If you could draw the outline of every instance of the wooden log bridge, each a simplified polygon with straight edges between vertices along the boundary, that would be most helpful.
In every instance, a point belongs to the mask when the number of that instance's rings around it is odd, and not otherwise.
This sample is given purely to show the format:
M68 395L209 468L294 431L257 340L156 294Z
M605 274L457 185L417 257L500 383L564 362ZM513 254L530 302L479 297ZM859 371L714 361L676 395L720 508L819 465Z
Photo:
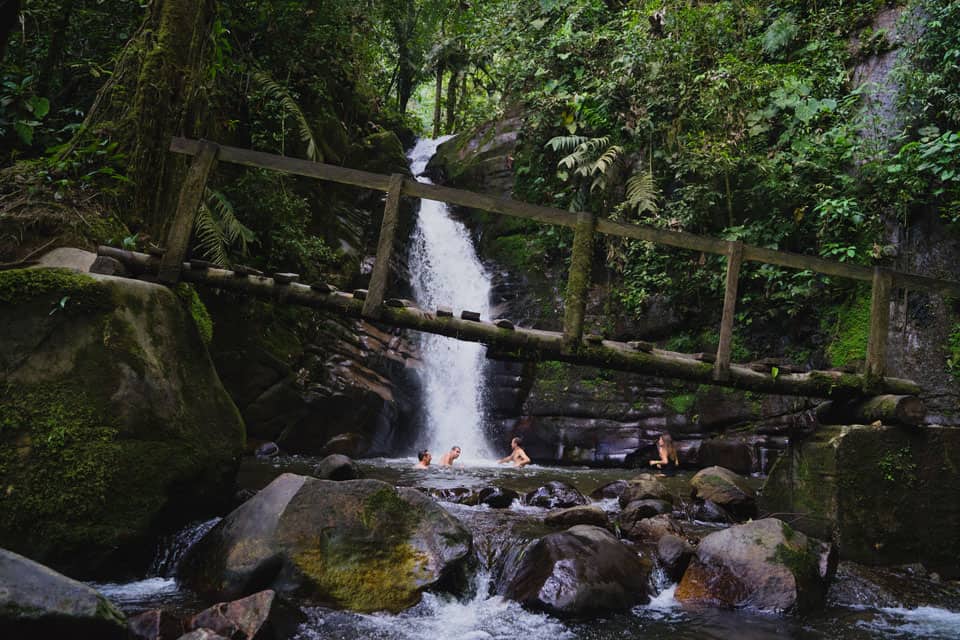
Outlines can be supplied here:
M848 264L693 234L613 221L584 212L576 213L463 190L422 183L400 174L390 176L183 138L173 138L170 151L192 156L163 249L148 255L101 247L101 255L121 261L134 273L147 274L168 285L183 280L285 302L319 308L393 325L488 344L488 356L501 359L554 360L772 393L844 399L881 395L915 395L921 390L914 382L885 376L891 294L899 288L960 297L960 283L882 268ZM483 322L467 314L455 319L451 309L421 310L404 301L386 299L391 259L397 229L399 201L404 196L429 199L470 208L574 228L575 234L566 291L562 333L516 328L509 321ZM201 261L187 261L190 237L207 180L218 164L224 162L309 177L387 193L376 258L368 288L349 294L333 291L325 285L309 286L295 282L295 274L276 274L270 279L245 267L232 271L214 268ZM584 333L584 312L597 232L727 257L727 268L723 310L716 354L687 355L657 349L644 342L620 343ZM869 339L863 372L816 371L803 373L764 371L730 362L740 268L748 260L872 283Z
M457 318L445 310L430 311L411 306L408 301L391 300L379 308L377 321L393 326L436 334L488 345L488 356L499 359L552 360L717 385L714 375L716 364L708 361L713 359L609 340L583 340L576 350L569 350L566 333L518 328L503 323ZM185 262L181 265L180 276L183 281L240 293L284 304L295 304L358 318L364 318L364 306L369 297L369 291L358 295L334 290L326 285L313 285L251 274L245 270L234 271ZM869 394L915 395L920 388L912 381L888 377L874 378L861 374L834 371L818 371L773 375L730 363L723 385L750 391L847 400ZM148 254L101 246L97 254L120 261L131 275L154 277L159 272L162 259Z

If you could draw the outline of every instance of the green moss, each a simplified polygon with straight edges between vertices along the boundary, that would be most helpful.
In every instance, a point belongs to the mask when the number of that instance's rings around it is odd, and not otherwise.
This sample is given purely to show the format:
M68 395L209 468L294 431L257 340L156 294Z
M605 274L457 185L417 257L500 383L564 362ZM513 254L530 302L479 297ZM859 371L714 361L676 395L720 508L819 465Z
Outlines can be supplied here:
M505 235L498 237L491 241L489 250L491 258L504 266L520 268L530 268L535 266L537 261L542 259L542 248L536 240L525 234L517 234L515 235Z
M213 338L213 321L206 307L193 286L187 283L181 283L176 287L176 292L178 296L187 306L204 343L209 346Z
M87 275L78 273L68 269L52 268L14 270L0 271L0 304L21 304L41 296L50 296L52 301L51 313L79 310L89 311L105 309L112 301L110 292L95 279Z
M827 355L832 366L840 367L862 362L865 358L869 334L870 320L870 294L862 291L856 298L839 308L835 325L832 332L832 338L826 350Z
M687 414L695 405L697 398L696 394L690 393L672 396L667 398L666 401L667 406L671 408L676 414Z

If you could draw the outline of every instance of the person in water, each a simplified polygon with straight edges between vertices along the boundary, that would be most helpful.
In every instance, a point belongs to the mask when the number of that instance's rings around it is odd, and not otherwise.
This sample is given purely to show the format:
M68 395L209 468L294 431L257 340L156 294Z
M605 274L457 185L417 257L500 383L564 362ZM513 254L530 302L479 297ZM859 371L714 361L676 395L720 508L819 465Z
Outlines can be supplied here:
M524 451L521 446L522 440L518 437L514 437L511 441L511 446L512 450L511 454L502 459L498 460L498 464L512 462L518 469L530 464L531 460Z
M666 433L659 437L657 444L659 459L649 461L650 466L655 466L662 471L664 476L670 476L674 475L679 464L676 448L670 435Z
M460 457L461 453L461 448L458 446L453 446L451 450L446 453L441 457L440 466L448 467L452 467L453 463L456 459Z
M431 453L426 449L418 452L418 462L414 466L414 468L424 469L428 468L432 459Z

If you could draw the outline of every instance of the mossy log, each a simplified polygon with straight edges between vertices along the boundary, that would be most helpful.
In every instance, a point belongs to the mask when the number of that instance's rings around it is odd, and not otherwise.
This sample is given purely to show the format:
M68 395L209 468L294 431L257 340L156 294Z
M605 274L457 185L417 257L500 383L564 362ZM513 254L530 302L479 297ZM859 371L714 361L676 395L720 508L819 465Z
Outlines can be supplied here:
M886 425L918 426L924 423L926 416L925 404L921 399L913 395L880 395L863 400L844 402L830 402L820 406L817 411L818 419L824 424L872 424L878 421Z
M488 356L496 359L537 361L552 360L678 379L707 384L719 384L713 378L714 363L700 361L689 355L657 349L647 352L635 350L626 343L604 340L598 344L583 341L574 354L566 350L563 333L528 329L503 329L490 322L477 322L442 316L414 307L399 308L382 307L378 319L385 324L489 345ZM875 378L853 373L826 371L774 375L753 371L740 365L730 365L730 378L721 385L752 391L790 395L845 399L881 394L916 395L921 389L912 381L894 378ZM239 278L232 271L221 269L193 270L185 263L182 274L183 281L244 293L280 303L294 304L333 311L352 317L362 317L363 301L355 296L341 292L321 293L300 282L278 287L271 278L255 276ZM101 247L98 253L125 262L134 273L153 273L158 265L158 259L147 254Z

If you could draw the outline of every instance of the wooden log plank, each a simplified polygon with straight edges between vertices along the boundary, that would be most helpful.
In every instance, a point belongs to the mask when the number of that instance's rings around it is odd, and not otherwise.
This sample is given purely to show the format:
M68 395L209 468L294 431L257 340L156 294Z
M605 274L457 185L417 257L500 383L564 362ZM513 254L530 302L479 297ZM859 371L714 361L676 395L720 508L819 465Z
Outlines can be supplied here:
M470 208L534 220L545 223L573 227L577 225L577 215L556 208L534 205L510 199L418 182L404 178L401 191L402 195L431 199ZM387 192L390 188L390 176L232 147L222 146L219 152L219 161L267 169ZM727 241L700 235L614 221L607 219L598 219L595 231L701 252L722 255L729 253ZM818 257L744 245L743 259L803 270L810 270L827 275L863 281L872 281L872 268L831 261ZM960 296L960 282L927 277L903 272L893 272L895 286L945 295ZM172 152L194 155L199 153L202 142L183 138L173 138L170 148Z
M364 303L364 316L374 319L379 316L379 310L383 302L390 274L390 266L397 229L399 222L399 205L403 184L403 176L399 174L393 174L390 179L381 226L375 263L371 275L367 296Z
M816 413L819 421L824 424L872 424L878 421L885 425L918 426L924 424L927 414L924 401L913 395L880 395L874 397L846 402L836 401L825 403L817 407Z
M596 225L596 216L586 212L579 213L574 237L565 298L563 332L565 349L570 352L575 352L579 347L581 342L588 290L590 285L594 244L593 238Z
M177 207L169 229L158 277L159 282L170 285L175 284L179 281L183 262L187 253L196 215L203 198L208 177L216 161L220 147L215 144L204 141L197 141L197 151L182 184Z
M875 268L873 274L873 280L871 300L870 325L866 358L865 372L868 378L884 377L886 369L886 350L889 327L889 320L890 298L892 286L892 275L886 270L879 268Z
M505 331L490 323L469 321L453 317L441 317L417 308L383 308L380 322L397 327L416 330L487 344L492 356L502 358L519 357L523 359L553 360L671 378L713 385L713 364L698 361L686 355L655 349L650 352L638 351L627 344L607 340L597 345L583 343L575 354L564 350L563 333L524 329ZM276 299L278 289L282 289L285 303L327 310L351 317L362 317L363 301L342 292L320 293L301 283L278 286L272 279L254 275L237 279L232 271L214 268L201 271L190 270L188 265L182 274L183 280L272 300ZM767 373L755 372L744 366L731 364L729 379L721 385L759 392L827 398L855 398L864 396L865 375L836 371L816 371L805 373L784 373L775 377ZM98 254L116 258L136 272L147 273L156 271L160 260L147 254L100 247ZM876 380L872 387L878 394L917 395L921 389L912 381L886 377Z
M733 327L738 290L739 274L743 257L743 243L738 241L728 243L728 254L724 301L719 338L719 342L716 354L716 366L714 370L714 378L719 381L723 381L729 377L729 371L732 347Z

